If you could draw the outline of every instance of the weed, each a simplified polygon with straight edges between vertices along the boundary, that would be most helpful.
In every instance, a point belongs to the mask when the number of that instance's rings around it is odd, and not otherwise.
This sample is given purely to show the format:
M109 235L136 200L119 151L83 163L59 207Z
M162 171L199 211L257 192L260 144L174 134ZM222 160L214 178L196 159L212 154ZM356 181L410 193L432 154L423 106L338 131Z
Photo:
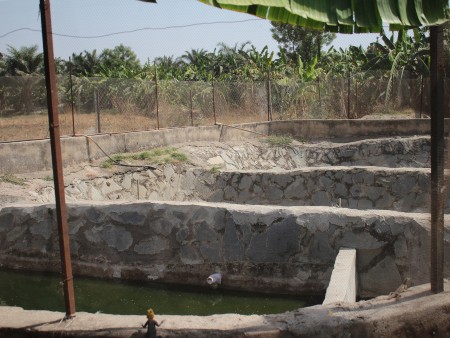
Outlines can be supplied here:
M49 175L48 175L44 177L43 180L48 181L53 181L53 176Z
M170 158L180 162L184 162L187 161L187 156L184 154L176 151L170 154Z
M100 164L100 167L106 169L112 168L113 162L114 161L112 161L109 159Z
M310 141L311 140L305 137L295 137L294 139L299 142L304 143L309 143Z
M271 135L265 138L265 142L269 143L271 146L278 147L283 147L288 145L292 142L292 138L289 136L275 135Z
M116 154L111 157L113 161L119 162L126 159L127 157L126 155L120 154Z
M221 168L222 170L222 165L213 165L209 170L210 173L216 173L220 172Z
M17 185L23 186L26 184L24 179L19 178L12 174L6 174L0 177L0 181Z
M151 154L147 151L145 151L140 153L131 155L131 158L134 160L145 160L150 158L151 156Z
M173 147L169 147L167 148L160 148L154 149L150 151L143 151L143 152L130 155L122 154L118 154L111 156L111 159L108 159L101 164L100 163L100 167L105 168L110 168L117 162L125 160L133 160L140 161L147 160L151 163L156 164L170 163L177 162L184 162L188 160L186 155L178 151L178 149Z
M162 156L164 154L163 149L158 149L160 148L156 149L155 149L151 151L151 156L154 157Z

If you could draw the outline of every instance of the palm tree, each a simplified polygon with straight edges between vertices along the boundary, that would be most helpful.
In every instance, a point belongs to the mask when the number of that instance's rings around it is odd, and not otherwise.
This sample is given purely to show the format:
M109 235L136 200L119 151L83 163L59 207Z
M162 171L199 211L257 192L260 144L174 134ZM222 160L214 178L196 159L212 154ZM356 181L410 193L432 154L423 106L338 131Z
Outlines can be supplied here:
M83 76L95 76L100 70L100 63L101 65L100 59L97 55L96 48L91 52L85 51L81 53L77 54L73 53L71 58L72 62L72 71L74 75Z
M17 49L11 46L8 46L7 53L4 63L5 63L5 70L7 75L16 76L27 75L31 75L42 74L43 70L43 54L38 52L38 47L39 46L35 45L30 47L21 47Z
M13 76L12 80L14 83L11 87L11 95L10 100L16 111L24 111L27 113L31 113L33 109L35 100L37 99L44 103L45 101L45 91L37 91L38 87L35 86L42 81L42 77L38 77L35 75L41 75L43 71L43 54L38 52L38 45L28 47L22 47L18 49L11 46L8 46L6 58L4 56L4 69L5 75Z
M215 58L215 52L211 53L203 49L191 49L191 51L187 51L181 56L181 60L185 63L185 80L207 81L211 79L214 70Z

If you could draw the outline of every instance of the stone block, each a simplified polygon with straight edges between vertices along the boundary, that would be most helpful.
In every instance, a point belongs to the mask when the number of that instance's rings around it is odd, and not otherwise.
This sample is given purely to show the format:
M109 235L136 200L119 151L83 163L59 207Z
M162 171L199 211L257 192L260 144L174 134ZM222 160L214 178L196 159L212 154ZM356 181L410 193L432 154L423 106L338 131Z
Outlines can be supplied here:
M151 238L143 240L137 243L134 247L134 252L135 252L139 255L152 255L157 254L165 250L169 249L169 242L165 238L157 236Z
M180 260L185 264L201 264L205 261L204 260L200 255L196 249L191 245L182 245L180 251Z
M271 227L267 231L267 239L265 260L268 262L284 262L297 253L299 249L300 235L299 227L295 219L290 217L282 220L278 223L273 223Z
M375 266L368 271L359 274L359 278L360 286L364 291L363 296L372 296L391 293L395 291L397 287L401 285L403 281L394 260L389 256L387 256Z
M43 220L41 221L37 221L32 224L30 228L30 233L33 235L39 235L45 238L45 239L49 239L51 237L53 230L53 226L51 222L51 220ZM56 223L54 227L56 228Z
M284 194L286 199L301 199L305 197L306 195L306 190L304 184L304 178L299 176L297 176L294 181L286 188Z
M237 232L236 225L229 217L225 225L225 231L223 239L223 256L226 261L238 261L242 260L244 256L244 252L243 243L241 242Z
M248 175L246 175L242 177L239 184L239 190L244 191L249 190L251 187L253 183L253 182L250 176Z
M266 188L265 195L268 201L275 201L279 200L283 198L283 191L280 189L272 186L267 189Z

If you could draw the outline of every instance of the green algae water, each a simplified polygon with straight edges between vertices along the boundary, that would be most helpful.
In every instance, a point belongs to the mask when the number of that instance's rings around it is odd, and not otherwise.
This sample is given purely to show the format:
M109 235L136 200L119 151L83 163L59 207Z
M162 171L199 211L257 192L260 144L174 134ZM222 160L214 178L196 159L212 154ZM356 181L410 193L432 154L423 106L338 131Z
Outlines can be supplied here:
M230 313L245 314L267 314L280 313L303 307L319 304L323 301L323 297L276 296L263 294L253 294L246 292L236 292L219 290L212 290L206 283L204 288L198 287L194 288L148 283L135 283L76 277L74 283L76 302L76 310L82 312L139 315L145 314L147 308L152 307L157 314L178 315L206 315ZM18 306L28 310L36 310L65 311L63 296L63 289L58 275L29 272L5 270L0 270L0 305Z

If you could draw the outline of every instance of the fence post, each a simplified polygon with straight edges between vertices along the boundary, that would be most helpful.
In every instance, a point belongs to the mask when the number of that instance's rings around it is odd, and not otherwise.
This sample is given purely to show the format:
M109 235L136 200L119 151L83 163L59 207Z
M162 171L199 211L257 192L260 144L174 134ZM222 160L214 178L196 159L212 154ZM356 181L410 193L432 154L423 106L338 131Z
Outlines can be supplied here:
M319 107L320 113L322 113L321 108L322 108L321 99L320 81L320 76L317 77L318 89L318 93L319 103Z
M356 118L357 119L359 115L358 97L358 81L359 80L355 79L355 111L354 118Z
M191 126L194 126L193 119L193 106L192 93L192 89L190 89L190 112Z
M154 63L155 69L155 88L156 106L156 111L157 123L157 127L158 131L160 129L159 116L159 101L158 88L158 84L157 69L156 62Z
M214 122L215 126L217 123L216 117L216 113L215 96L215 89L214 78L212 78L212 100L213 108Z
M72 71L72 64L71 57L69 57L69 72L70 90L71 104L72 122L72 136L75 136L76 134L75 128L74 113L74 103L73 90Z
M347 88L347 118L350 119L351 119L351 107L350 101L351 94L350 96L351 86L351 73L350 71L348 75Z
M424 84L423 75L421 75L421 79L420 100L420 112L419 116L421 120L423 116L423 90Z
M99 101L99 97L97 89L96 91L95 89L94 94L95 108L96 112L97 128L97 133L101 133L101 125L100 116Z
M271 87L270 68L268 68L267 73L267 121L271 121L273 117L272 112L272 102Z

